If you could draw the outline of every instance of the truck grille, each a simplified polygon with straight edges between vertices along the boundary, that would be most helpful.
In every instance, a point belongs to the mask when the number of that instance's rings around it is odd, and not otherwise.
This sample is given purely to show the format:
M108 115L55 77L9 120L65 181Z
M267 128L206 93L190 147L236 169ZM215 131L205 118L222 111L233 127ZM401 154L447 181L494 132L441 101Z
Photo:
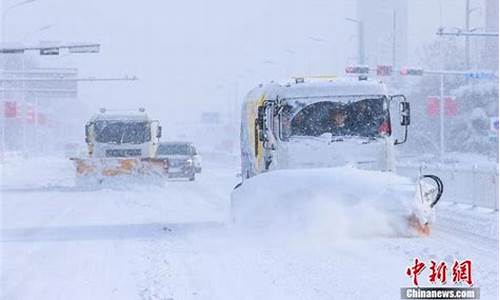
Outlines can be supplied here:
M139 149L109 149L107 150L106 151L106 157L130 157L141 156L141 150Z

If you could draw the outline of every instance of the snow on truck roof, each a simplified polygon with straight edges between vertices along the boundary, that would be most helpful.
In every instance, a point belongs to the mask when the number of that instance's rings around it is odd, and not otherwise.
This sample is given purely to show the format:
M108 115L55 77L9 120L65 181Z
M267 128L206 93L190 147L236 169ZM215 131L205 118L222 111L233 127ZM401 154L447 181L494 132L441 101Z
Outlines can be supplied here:
M94 115L90 121L149 121L150 119L148 115L144 111L124 110L114 110L108 111L106 110Z
M325 78L317 77L308 79L295 78L295 80L282 83L271 83L266 85L262 85L251 91L247 100L251 102L264 95L266 99L276 99L276 97L283 99L314 97L351 96L362 96L367 95L371 96L380 95L386 95L387 91L385 86L382 82L374 80L359 80L356 78Z

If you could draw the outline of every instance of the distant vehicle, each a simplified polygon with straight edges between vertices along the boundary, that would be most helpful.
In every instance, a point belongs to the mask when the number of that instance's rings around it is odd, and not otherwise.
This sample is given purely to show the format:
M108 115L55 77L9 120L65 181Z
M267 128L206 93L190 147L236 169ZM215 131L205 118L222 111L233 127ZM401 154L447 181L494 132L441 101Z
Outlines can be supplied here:
M187 178L191 181L195 181L195 174L201 172L201 159L192 143L188 142L161 142L157 150L156 157L163 159L168 159L169 163L169 178Z
M196 173L201 173L202 168L201 165L202 159L200 154L199 154L194 146L192 146L193 148L194 153L193 157L193 161L195 168Z
M71 157L76 166L76 185L91 185L95 183L102 183L106 178L117 177L134 177L139 178L167 176L169 163L167 159L155 157L161 134L161 128L159 121L151 119L142 108L137 111L109 111L102 109L88 121L85 127L85 140L88 149L87 154L82 157Z

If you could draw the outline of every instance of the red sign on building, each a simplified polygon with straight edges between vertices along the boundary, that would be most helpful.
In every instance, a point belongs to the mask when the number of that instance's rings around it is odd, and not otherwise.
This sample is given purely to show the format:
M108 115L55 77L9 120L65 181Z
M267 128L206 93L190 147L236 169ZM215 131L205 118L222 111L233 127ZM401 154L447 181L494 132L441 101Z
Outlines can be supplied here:
M17 102L13 101L8 101L4 102L4 114L5 118L16 118L17 114Z
M458 112L458 106L456 102L454 97L448 96L449 97L444 97L445 103L444 102L445 114L447 116L456 116Z
M437 117L439 113L439 97L435 96L428 96L427 99L427 112L428 116L433 117Z
M432 117L436 117L439 115L440 111L440 97L436 96L428 96L427 99L427 112L428 116ZM458 106L454 97L450 96L445 96L444 99L444 114L447 116L456 116L458 113Z
M32 104L27 104L26 109L26 121L31 124L34 124L35 122L35 112Z

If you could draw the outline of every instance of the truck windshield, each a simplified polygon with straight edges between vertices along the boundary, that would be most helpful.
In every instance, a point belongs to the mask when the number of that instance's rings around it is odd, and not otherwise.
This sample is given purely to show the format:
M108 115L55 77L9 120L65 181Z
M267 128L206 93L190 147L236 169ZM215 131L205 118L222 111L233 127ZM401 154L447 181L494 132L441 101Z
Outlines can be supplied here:
M186 144L160 144L158 148L157 153L160 155L191 155L192 151L190 146Z
M370 98L358 99L355 101L335 101L335 99L323 99L320 101L312 103L307 103L303 102L299 99L293 100L293 102L287 101L282 112L282 137L287 138L293 136L312 136L316 137L325 134L330 134L333 136L377 137L391 134L390 119L388 106L388 102L384 96L379 98Z
M102 143L109 143L122 144L120 143L139 144L144 143L151 140L151 132L149 122L137 121L124 122L122 121L96 121L94 124L94 129L96 136L96 141Z

